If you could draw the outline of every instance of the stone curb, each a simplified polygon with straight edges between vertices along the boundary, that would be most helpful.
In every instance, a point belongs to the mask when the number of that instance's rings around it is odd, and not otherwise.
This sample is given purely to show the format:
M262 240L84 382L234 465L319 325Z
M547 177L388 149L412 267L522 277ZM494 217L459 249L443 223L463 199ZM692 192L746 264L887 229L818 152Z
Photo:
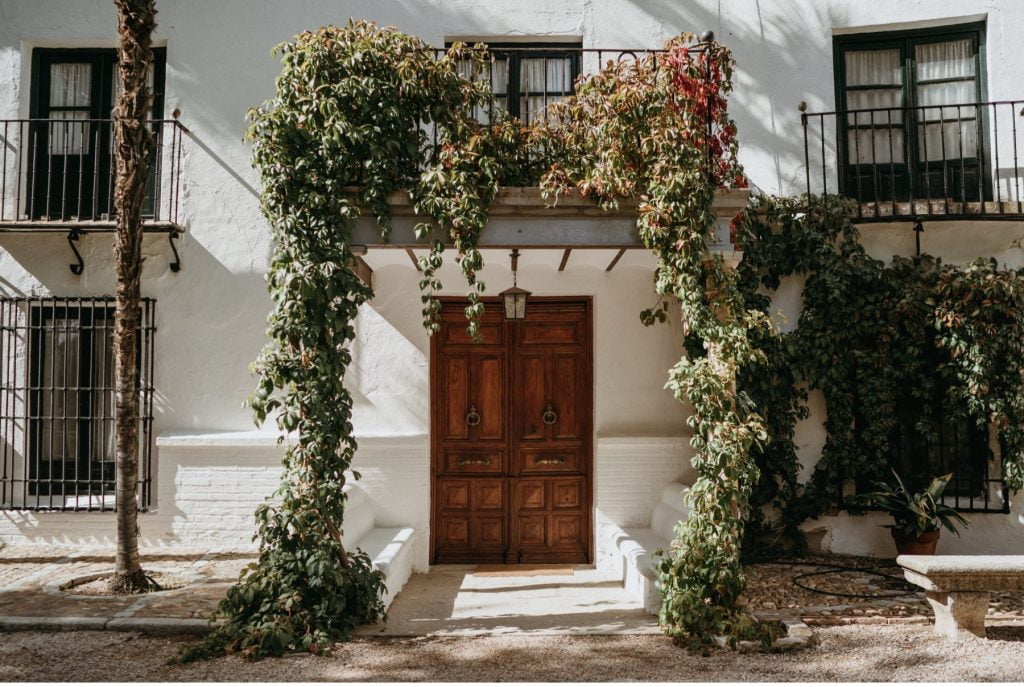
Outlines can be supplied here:
M121 618L113 616L105 617L44 617L22 616L0 616L0 632L31 631L51 632L72 631L111 631L134 632L155 635L172 635L185 634L202 635L210 632L209 620L188 618Z

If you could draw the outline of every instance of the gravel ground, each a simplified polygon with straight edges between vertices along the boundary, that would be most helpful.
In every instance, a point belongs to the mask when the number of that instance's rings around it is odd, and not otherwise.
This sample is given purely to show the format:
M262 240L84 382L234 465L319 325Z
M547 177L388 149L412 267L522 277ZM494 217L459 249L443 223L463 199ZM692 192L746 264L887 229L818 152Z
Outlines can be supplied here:
M233 657L183 666L167 664L187 639L141 637L129 634L89 632L0 634L0 681L567 681L937 681L1019 681L1024 650L1024 624L990 626L990 638L949 642L933 636L928 626L840 626L815 629L818 645L792 654L741 654L717 649L704 657L675 647L663 636L638 635L607 637L561 636L511 636L474 638L360 639L337 647L331 657L296 656L252 662Z

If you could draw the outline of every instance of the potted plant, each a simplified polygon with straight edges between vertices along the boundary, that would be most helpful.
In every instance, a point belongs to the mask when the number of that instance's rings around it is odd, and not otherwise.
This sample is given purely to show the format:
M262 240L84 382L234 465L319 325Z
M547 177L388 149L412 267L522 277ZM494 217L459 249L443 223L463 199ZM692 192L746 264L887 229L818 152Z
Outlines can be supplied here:
M942 527L959 536L957 525L969 526L969 521L955 509L941 502L940 497L952 477L952 473L934 478L924 490L913 494L907 489L898 474L893 471L897 487L884 483L876 483L877 491L859 495L855 499L858 504L888 512L893 518L894 524L889 526L898 554L934 555Z

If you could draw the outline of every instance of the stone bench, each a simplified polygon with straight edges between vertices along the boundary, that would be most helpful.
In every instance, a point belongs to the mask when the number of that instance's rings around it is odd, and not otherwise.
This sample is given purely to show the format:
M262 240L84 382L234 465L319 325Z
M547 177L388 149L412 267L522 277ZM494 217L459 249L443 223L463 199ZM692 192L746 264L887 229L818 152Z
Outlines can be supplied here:
M1024 556L998 555L934 555L904 555L897 558L907 580L923 588L934 612L936 633L951 638L958 638L965 632L981 637L985 637L985 618L991 592L1024 590Z

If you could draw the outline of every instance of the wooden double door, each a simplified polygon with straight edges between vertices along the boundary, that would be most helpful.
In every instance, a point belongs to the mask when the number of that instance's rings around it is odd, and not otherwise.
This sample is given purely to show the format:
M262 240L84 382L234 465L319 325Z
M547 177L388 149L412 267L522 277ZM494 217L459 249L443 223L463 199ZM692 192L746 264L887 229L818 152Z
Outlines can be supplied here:
M463 301L443 301L440 331L433 338L431 354L432 496L432 563L587 563L591 560L592 380L592 327L590 299L530 298L525 320L505 320L499 302L488 301L481 329L484 341L476 343L467 335Z

